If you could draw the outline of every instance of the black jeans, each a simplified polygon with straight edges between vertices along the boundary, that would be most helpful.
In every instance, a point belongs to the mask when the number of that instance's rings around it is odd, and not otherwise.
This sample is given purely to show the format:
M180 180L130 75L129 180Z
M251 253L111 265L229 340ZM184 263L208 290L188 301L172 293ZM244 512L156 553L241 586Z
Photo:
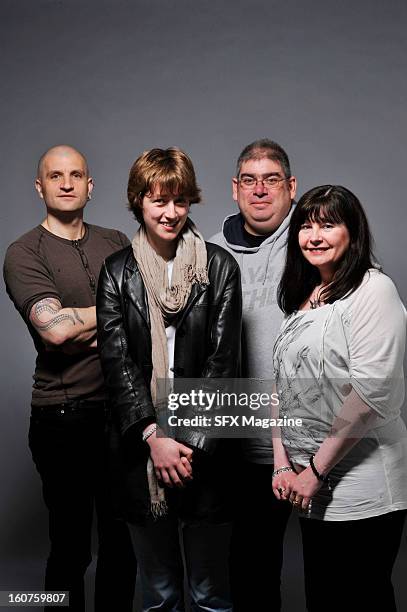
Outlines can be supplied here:
M236 468L238 479L236 486L235 515L232 534L230 571L233 606L234 612L258 612L277 611L281 609L281 597L280 590L284 535L291 510L291 503L275 499L272 489L272 481L273 465L251 463L243 460Z
M57 406L33 407L30 426L29 441L32 456L42 480L44 499L49 512L49 532L51 547L46 569L45 590L66 590L70 592L70 610L81 612L85 609L84 596L84 574L91 561L91 536L94 504L96 508L98 531L98 555L95 592L95 611L116 610L130 612L132 608L137 567L126 523L115 518L110 503L106 476L108 463L107 444L107 408L103 402L94 403L81 401L75 401Z
M365 610L371 612L397 612L391 578L394 563L399 549L406 511L402 510L367 519L348 521L326 521L311 519L300 519L303 543L304 565L307 608L308 612L360 612Z

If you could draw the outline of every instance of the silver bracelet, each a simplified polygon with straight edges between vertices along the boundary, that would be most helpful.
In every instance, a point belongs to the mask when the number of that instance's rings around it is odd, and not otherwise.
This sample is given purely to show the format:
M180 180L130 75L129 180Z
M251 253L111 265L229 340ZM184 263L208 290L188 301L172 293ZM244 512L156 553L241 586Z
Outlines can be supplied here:
M284 466L286 467L282 467L274 471L272 476L273 478L280 474L280 473L289 472L293 472L293 468L289 466Z
M144 442L153 434L156 432L157 428L157 424L155 423L154 423L143 433L142 438Z

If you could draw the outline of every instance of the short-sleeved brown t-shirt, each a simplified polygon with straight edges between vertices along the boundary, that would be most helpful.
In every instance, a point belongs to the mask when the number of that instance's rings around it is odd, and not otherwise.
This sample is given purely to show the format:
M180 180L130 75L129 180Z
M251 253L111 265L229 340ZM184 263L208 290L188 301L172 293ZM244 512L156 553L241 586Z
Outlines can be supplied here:
M4 276L8 294L27 324L38 353L34 377L32 405L52 405L79 398L86 398L97 401L106 397L101 367L97 349L73 355L67 355L60 351L47 351L41 338L29 321L29 317L32 306L37 302L47 297L53 297L59 299L63 307L71 307L82 308L95 306L97 283L102 263L107 256L127 246L130 242L124 234L116 230L85 224L85 235L81 240L73 241L58 237L40 225L22 236L10 245L7 251L4 264Z

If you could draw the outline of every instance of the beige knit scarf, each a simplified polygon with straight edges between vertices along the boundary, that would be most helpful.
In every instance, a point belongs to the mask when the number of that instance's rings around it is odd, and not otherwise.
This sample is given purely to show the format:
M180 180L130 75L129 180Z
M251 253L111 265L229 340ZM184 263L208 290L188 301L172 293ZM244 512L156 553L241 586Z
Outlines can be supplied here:
M166 398L170 385L161 384L164 380L168 381L168 370L169 366L166 334L165 329L185 307L194 283L209 284L207 270L207 254L204 239L189 217L179 237L173 266L171 287L168 282L167 262L155 251L148 241L144 226L140 227L132 242L133 251L147 294L150 319L152 348L152 361L153 369L150 388L152 400L156 413L160 405ZM156 518L167 514L167 506L164 489L159 484L156 478L153 464L150 457L147 464L147 473L152 515ZM160 380L160 394L156 385Z

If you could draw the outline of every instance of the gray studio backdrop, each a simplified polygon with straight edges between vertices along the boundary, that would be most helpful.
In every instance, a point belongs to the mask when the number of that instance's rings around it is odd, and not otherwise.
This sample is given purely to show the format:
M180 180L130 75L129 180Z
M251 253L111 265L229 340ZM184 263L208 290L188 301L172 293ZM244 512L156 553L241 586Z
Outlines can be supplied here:
M3 121L1 133L1 255L9 242L41 221L44 207L32 189L36 160L50 145L65 142L80 148L88 158L96 186L87 210L87 221L121 229L131 237L137 228L125 206L125 187L130 164L143 149L178 145L192 156L204 196L204 204L193 208L192 216L207 237L217 231L225 215L234 211L230 183L236 157L243 146L258 137L269 136L287 148L301 193L315 185L334 182L347 186L357 194L366 207L376 241L376 254L397 284L403 299L407 300L405 178L407 165L406 144L407 4L401 0L311 0L101 0L1 0L0 37L2 64L0 115ZM46 544L46 524L39 483L26 444L34 353L26 328L6 296L2 292L1 445L0 551L3 570L1 587L39 587ZM288 580L294 580L300 569L288 570Z

